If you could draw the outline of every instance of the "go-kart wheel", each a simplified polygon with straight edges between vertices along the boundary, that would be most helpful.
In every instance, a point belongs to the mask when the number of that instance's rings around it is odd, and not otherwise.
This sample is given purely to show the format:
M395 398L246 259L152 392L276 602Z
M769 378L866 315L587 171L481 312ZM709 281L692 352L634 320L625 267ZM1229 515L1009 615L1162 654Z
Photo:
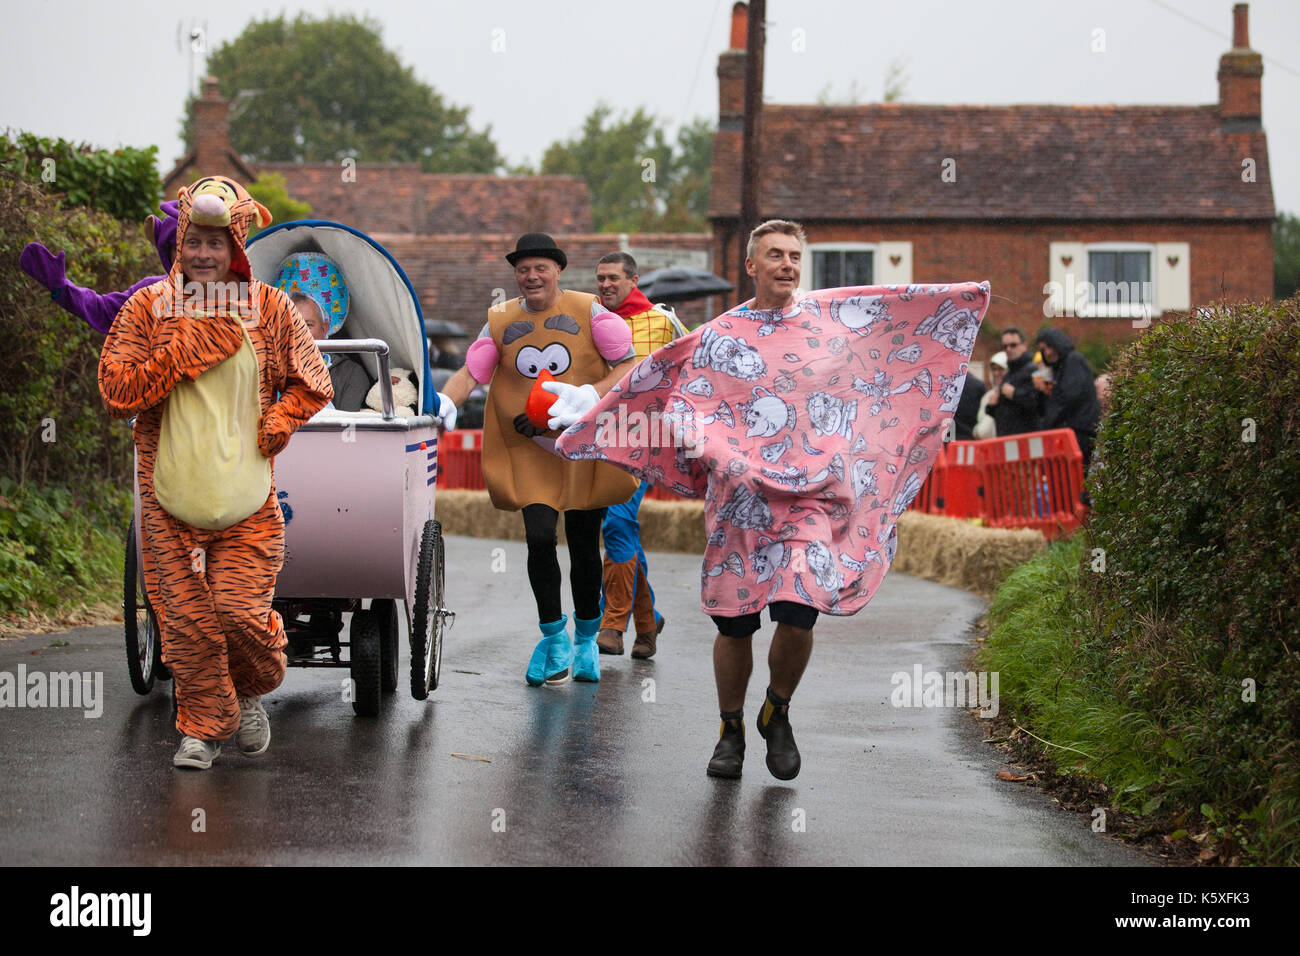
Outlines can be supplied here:
M133 518L127 533L124 560L123 610L126 653L131 686L139 695L150 693L156 677L161 677L160 639L155 617L150 607L143 580L143 573L138 561L136 526Z
M444 606L444 549L440 523L430 519L424 527L418 561L415 594L411 612L411 695L418 700L424 700L439 684L443 633L448 613Z
M353 684L353 709L358 716L372 717L378 715L381 695L381 637L378 616L372 611L358 611L353 613L350 630L350 671Z
M371 612L377 617L380 633L381 655L381 685L383 693L393 693L398 686L399 672L399 631L396 601L392 599L376 599L371 601Z

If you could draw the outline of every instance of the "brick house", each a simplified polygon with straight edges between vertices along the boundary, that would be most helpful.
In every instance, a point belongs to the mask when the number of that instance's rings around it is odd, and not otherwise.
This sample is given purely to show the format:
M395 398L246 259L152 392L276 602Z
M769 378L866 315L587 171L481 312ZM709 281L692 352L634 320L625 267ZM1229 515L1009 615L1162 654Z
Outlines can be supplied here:
M806 228L803 287L988 279L995 294L988 327L1020 326L1030 337L1044 324L1062 328L1077 341L1131 339L1152 316L1221 301L1271 298L1273 281L1273 202L1266 142L1260 119L1261 55L1249 49L1246 4L1235 5L1233 49L1219 59L1219 103L1205 106L941 106L892 103L854 106L764 105L761 120L760 218L795 218ZM714 145L709 215L713 227L715 271L737 282L746 7L734 6L731 48L719 57L719 126ZM998 346L991 335L976 345L977 358L987 358Z
M336 163L244 162L229 145L229 102L221 96L216 79L208 77L195 111L196 146L164 177L164 196L175 197L176 190L202 175L225 175L248 184L264 172L283 175L290 197L310 204L312 217L345 223L367 234L386 247L408 274L426 317L450 320L476 335L493 303L518 294L512 271L504 257L520 234L540 230L552 234L569 258L564 287L595 293L595 263L603 254L620 249L631 252L643 264L642 273L662 263L690 262L708 267L713 239L709 233L625 235L593 232L589 197L585 181L575 176L508 176L425 173L417 163ZM683 304L677 311L684 322L701 322L727 306L718 299Z

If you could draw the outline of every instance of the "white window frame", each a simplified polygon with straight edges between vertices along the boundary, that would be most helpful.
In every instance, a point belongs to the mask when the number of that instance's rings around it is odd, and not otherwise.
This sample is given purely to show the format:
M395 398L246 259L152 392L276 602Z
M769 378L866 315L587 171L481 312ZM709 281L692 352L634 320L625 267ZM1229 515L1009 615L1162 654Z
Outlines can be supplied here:
M806 281L802 284L809 288L815 288L813 253L818 252L861 252L866 251L872 253L872 285L880 284L878 280L880 253L879 243L851 242L819 242L805 244L803 248L803 258L807 272Z
M1159 290L1157 286L1157 247L1155 243L1129 242L1094 242L1084 245L1084 280L1087 284L1088 298L1077 311L1078 316L1085 317L1148 319L1159 314ZM1145 302L1111 303L1101 303L1094 301L1092 284L1091 255L1095 253L1121 253L1125 252L1146 252L1149 258L1150 290Z

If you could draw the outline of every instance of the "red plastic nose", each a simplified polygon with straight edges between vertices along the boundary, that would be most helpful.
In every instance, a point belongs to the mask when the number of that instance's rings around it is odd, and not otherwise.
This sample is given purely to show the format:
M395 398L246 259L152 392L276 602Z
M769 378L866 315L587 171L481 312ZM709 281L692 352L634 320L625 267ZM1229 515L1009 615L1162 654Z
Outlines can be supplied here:
M537 378L529 394L526 404L526 412L531 423L535 428L548 429L549 416L549 410L558 397L542 388L543 383L557 381L548 369L542 369Z

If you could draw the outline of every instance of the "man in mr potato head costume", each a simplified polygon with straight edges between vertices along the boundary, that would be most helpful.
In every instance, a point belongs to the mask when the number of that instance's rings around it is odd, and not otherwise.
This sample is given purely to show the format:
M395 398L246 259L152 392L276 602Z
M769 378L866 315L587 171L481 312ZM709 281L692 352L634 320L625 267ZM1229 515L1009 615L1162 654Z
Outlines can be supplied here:
M595 295L560 289L559 277L568 259L549 234L532 233L522 236L506 259L514 269L521 297L493 306L477 340L467 349L465 365L447 382L443 392L459 407L477 383L490 385L485 413L482 458L485 482L495 508L523 512L528 552L528 575L536 600L541 637L527 666L526 681L533 686L562 684L570 679L599 681L597 638L601 620L600 597L603 570L598 538L607 506L628 500L639 485L633 477L610 465L592 461L568 461L553 449L559 432L589 409L635 364L629 328L622 318L605 310ZM571 563L571 586L574 603L574 637L570 638L561 605L561 575L556 554L558 513L563 511Z

